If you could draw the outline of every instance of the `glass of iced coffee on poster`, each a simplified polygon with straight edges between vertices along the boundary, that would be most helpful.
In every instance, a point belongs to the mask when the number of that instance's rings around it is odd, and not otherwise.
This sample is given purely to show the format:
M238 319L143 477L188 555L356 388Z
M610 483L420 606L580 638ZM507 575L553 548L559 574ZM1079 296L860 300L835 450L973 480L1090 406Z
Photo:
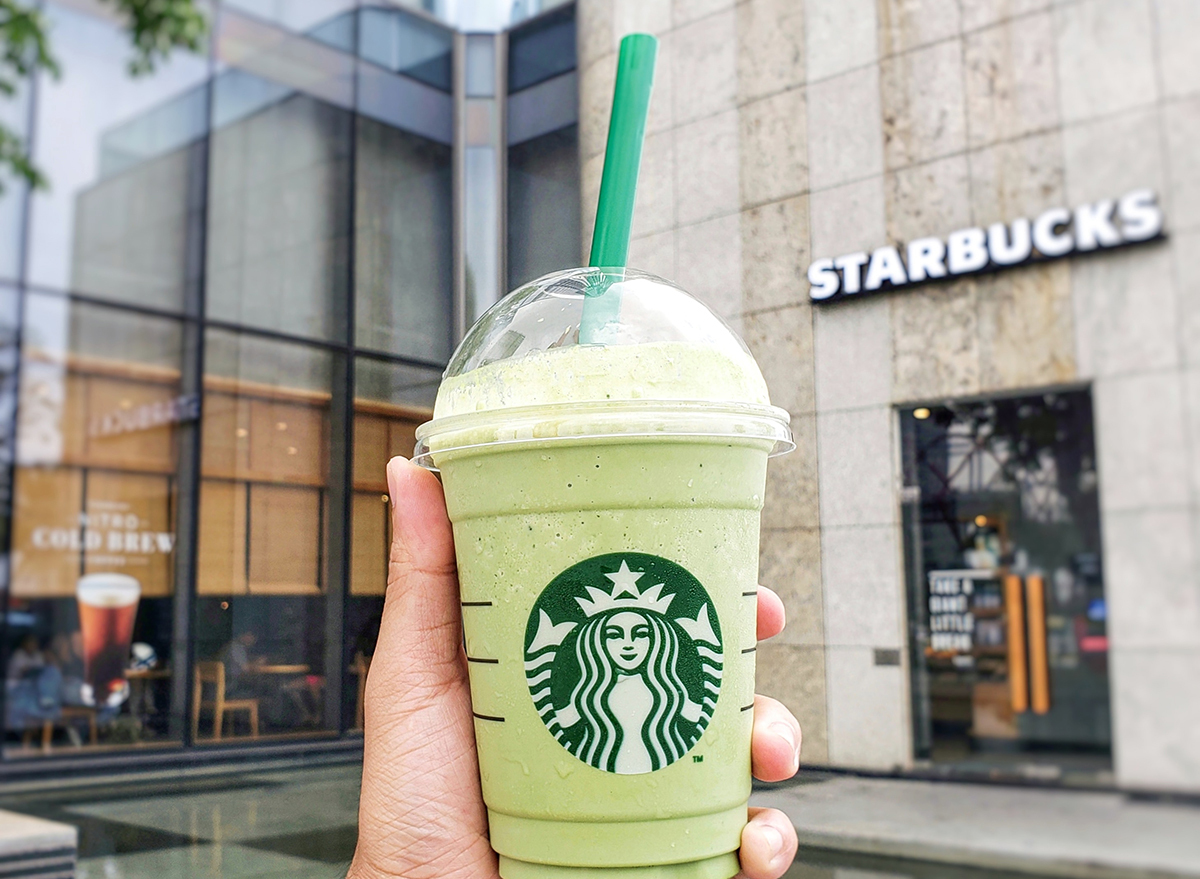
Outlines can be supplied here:
M97 573L83 576L77 583L77 597L83 643L84 689L85 698L90 690L92 704L103 706L119 706L129 695L129 685L125 675L141 590L139 582L131 576L115 573Z

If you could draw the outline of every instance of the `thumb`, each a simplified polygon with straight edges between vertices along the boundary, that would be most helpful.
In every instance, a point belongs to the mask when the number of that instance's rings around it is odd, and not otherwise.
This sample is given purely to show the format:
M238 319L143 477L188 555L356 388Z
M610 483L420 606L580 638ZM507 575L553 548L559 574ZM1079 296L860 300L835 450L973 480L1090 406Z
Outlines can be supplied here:
M390 461L387 468L393 528L385 605L379 640L388 645L391 656L404 659L396 670L404 680L396 682L415 695L440 690L464 678L461 641L461 620L453 539L441 486L434 474L398 456Z

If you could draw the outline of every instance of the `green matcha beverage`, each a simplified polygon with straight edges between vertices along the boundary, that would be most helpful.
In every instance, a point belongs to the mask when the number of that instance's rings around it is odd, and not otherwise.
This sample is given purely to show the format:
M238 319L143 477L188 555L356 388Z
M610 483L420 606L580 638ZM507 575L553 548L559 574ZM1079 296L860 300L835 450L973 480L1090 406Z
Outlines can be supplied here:
M491 834L504 879L561 876L726 879L738 872L737 849L748 816L759 524L768 456L791 448L787 413L770 406L762 375L739 337L706 307L671 283L633 270L574 269L544 277L510 294L475 325L453 357L438 395L433 419L418 431L418 462L440 470L455 538L480 769Z

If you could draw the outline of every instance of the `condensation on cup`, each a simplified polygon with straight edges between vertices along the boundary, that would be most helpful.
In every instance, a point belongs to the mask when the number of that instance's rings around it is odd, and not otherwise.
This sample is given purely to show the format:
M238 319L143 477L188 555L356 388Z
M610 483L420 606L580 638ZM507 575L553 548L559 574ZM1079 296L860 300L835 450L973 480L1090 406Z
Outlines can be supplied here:
M139 582L131 576L113 573L99 573L82 576L76 585L83 645L85 701L99 705L118 706L129 697L129 685L125 675L141 589Z

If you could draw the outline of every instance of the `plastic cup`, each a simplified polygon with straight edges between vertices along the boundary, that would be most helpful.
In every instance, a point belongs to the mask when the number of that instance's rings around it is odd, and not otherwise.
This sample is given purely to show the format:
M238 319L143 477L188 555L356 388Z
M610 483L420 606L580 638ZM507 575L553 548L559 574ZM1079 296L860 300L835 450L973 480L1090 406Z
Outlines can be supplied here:
M726 879L734 874L749 794L759 528L768 456L792 448L787 413L769 405L760 372L738 336L700 303L670 283L632 270L577 269L546 276L508 295L469 332L446 372L433 420L418 429L417 462L440 471L455 538L480 770L491 835L504 879L577 875L626 879ZM584 297L597 288L620 297L620 313L603 347L576 344Z

